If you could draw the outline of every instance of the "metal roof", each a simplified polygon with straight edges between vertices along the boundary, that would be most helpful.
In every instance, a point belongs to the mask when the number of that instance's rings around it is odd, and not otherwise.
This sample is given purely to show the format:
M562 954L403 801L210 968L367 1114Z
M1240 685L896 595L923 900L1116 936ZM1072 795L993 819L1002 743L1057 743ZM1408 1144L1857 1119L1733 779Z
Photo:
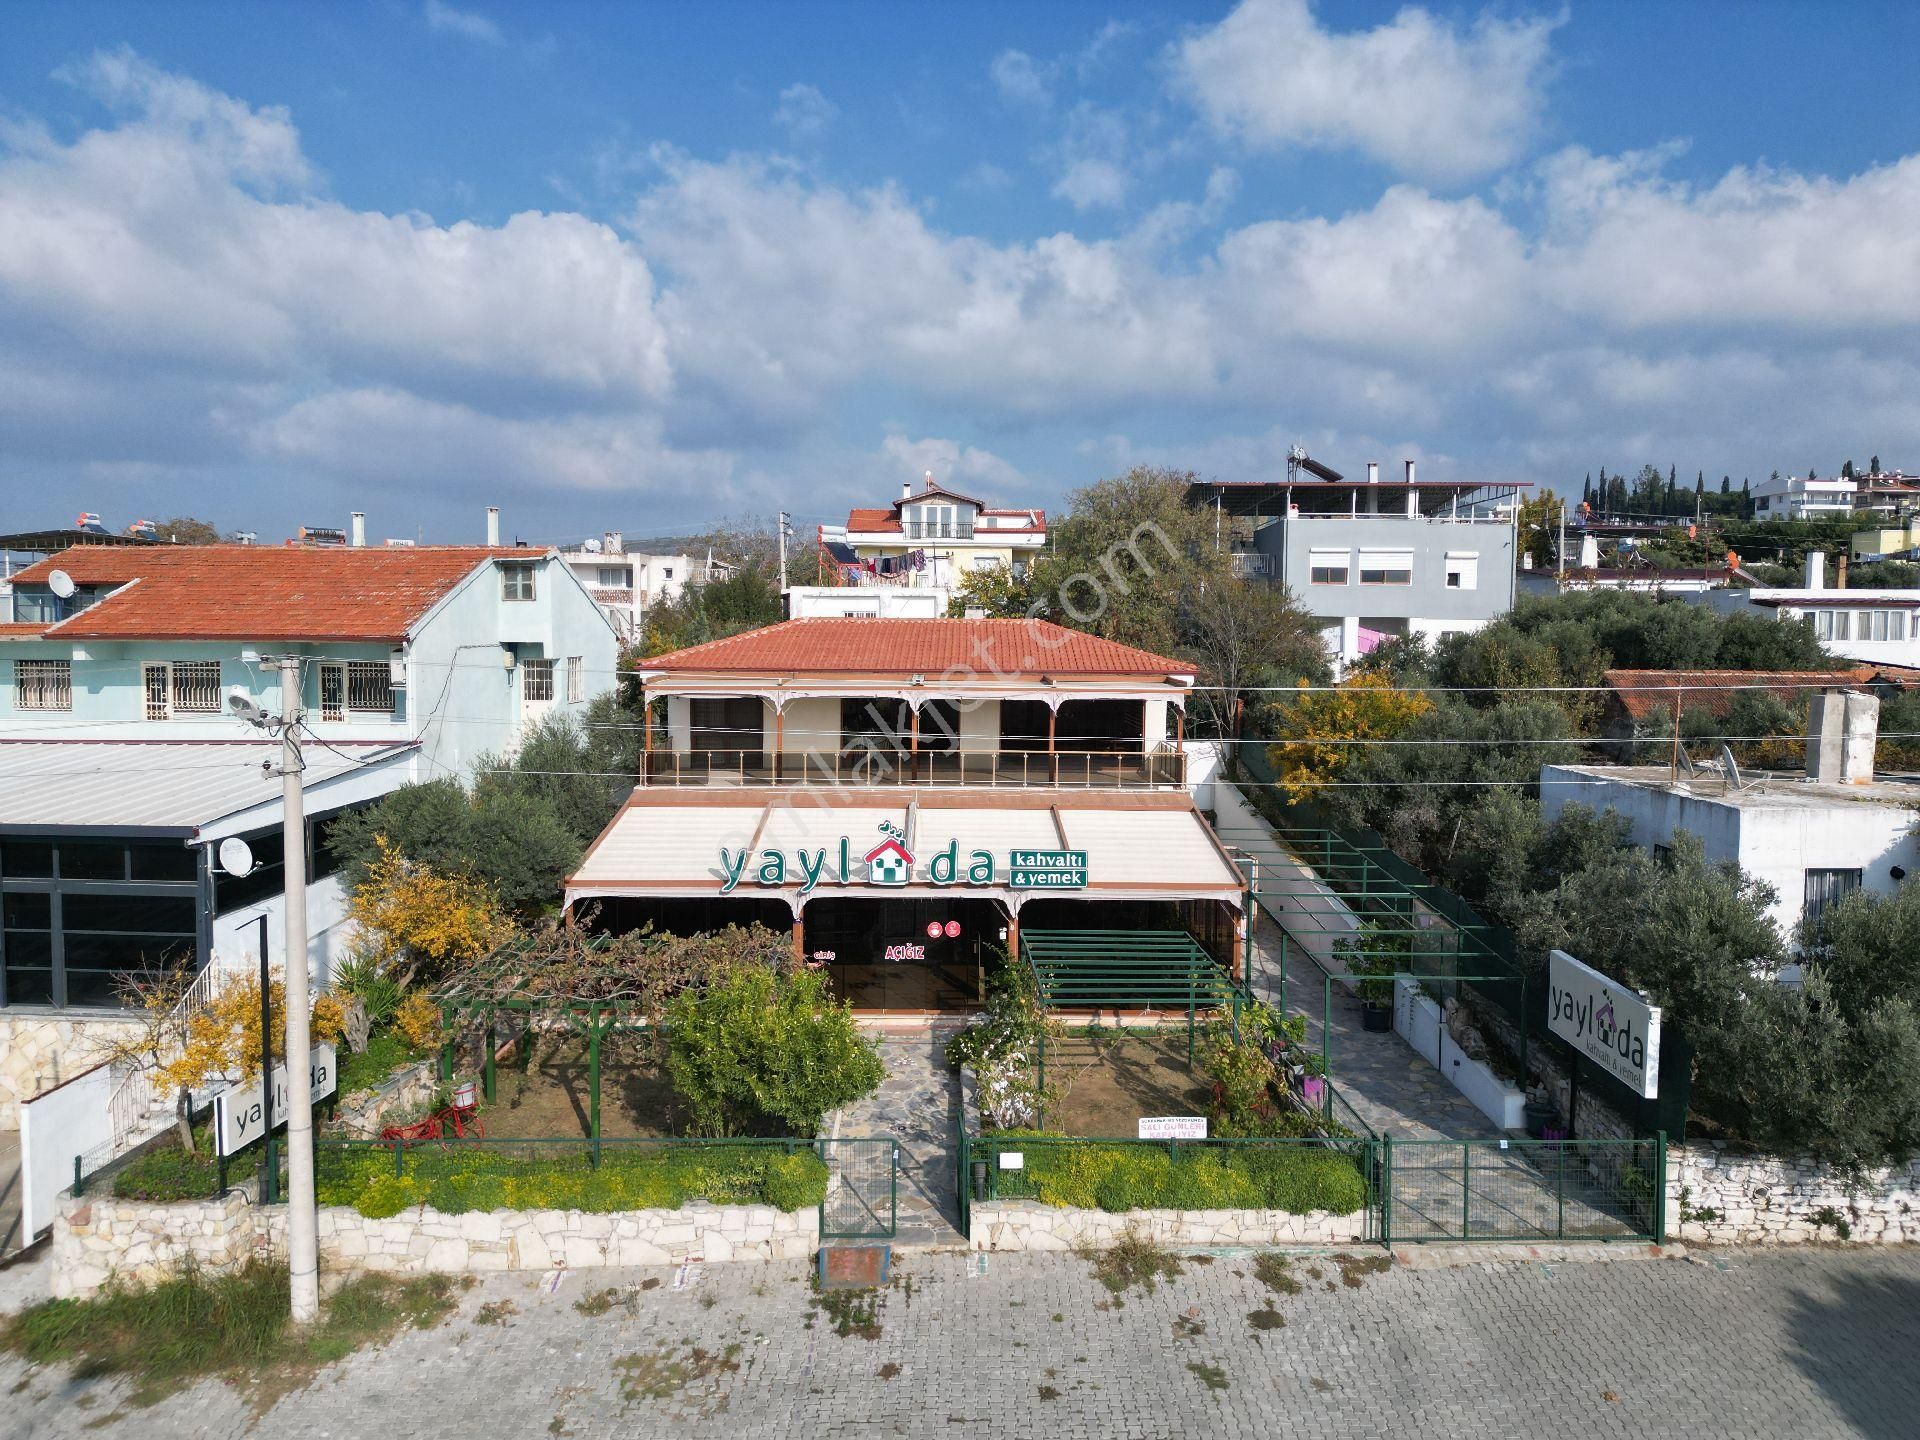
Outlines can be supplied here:
M49 830L71 832L136 831L202 841L276 821L281 801L281 778L262 763L278 764L277 742L132 742L0 740L0 833ZM403 782L414 744L339 746L338 753L310 744L304 750L309 808L370 798Z

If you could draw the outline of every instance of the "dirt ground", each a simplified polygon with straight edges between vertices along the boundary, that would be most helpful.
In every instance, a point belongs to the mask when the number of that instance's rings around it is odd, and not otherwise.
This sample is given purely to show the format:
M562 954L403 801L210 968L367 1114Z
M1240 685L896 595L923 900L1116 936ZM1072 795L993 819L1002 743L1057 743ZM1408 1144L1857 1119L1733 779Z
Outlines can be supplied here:
M1137 1119L1148 1116L1205 1115L1211 1086L1204 1074L1188 1069L1185 1025L1162 1032L1095 1032L1071 1035L1047 1048L1048 1081L1066 1084L1066 1096L1046 1118L1047 1129L1083 1136L1131 1137L1137 1134Z
M497 1069L495 1101L482 1105L481 1118L489 1138L551 1138L589 1135L590 1071L586 1043L581 1041L553 1051L537 1051L530 1068L522 1072L517 1063L503 1059ZM616 1037L602 1046L601 1133L603 1137L660 1137L674 1134L674 1092L663 1070L654 1064L643 1042Z

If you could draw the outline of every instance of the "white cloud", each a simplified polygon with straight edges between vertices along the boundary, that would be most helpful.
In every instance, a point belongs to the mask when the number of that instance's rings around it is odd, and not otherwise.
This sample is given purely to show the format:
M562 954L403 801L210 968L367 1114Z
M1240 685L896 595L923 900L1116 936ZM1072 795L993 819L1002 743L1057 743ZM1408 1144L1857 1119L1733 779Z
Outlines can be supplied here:
M1022 51L1010 49L999 54L990 64L989 74L1002 98L1013 103L1043 107L1051 102L1050 82L1030 55Z
M1402 9L1391 21L1366 32L1336 33L1321 26L1307 0L1246 0L1221 23L1190 35L1175 48L1175 67L1182 87L1213 127L1260 148L1308 147L1358 151L1412 177L1437 182L1460 182L1508 165L1520 157L1537 128L1550 66L1549 39L1560 20L1543 18L1508 20L1484 13L1470 28L1455 27L1416 5Z
M497 46L504 43L504 37L498 25L489 18L474 12L460 10L439 0L425 0L424 15L429 28L477 43Z
M774 115L775 122L786 130L791 138L797 142L817 140L838 113L838 108L819 90L810 84L796 83L781 91Z
M929 472L935 480L964 490L969 484L982 488L976 497L993 503L1018 504L1030 484L1019 468L990 451L951 439L930 437L914 441L898 432L886 435L879 455L891 482L918 482Z
M1129 165L1130 141L1127 123L1118 112L1083 101L1069 114L1062 138L1045 152L1060 167L1060 175L1050 192L1082 211L1093 208L1118 208L1124 205L1133 179Z

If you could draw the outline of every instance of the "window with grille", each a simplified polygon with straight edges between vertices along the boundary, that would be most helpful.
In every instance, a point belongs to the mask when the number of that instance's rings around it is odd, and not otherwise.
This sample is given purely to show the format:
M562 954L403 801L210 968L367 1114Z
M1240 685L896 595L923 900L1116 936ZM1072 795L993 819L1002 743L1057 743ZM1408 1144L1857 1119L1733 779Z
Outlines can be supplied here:
M321 720L336 723L345 719L345 678L343 666L335 664L321 665L319 673Z
M390 666L385 662L354 661L347 665L347 707L350 711L389 714L393 711L393 692Z
M1809 921L1816 920L1829 908L1860 887L1863 871L1855 869L1809 869L1805 871L1804 886L1804 916Z
M531 601L535 599L534 567L529 563L505 563L501 566L502 586L502 599L508 601Z
M173 711L188 713L218 713L221 708L220 681L220 666L218 661L175 662L172 666L171 698Z
M573 655L567 659L566 671L567 679L567 700L572 703L578 703L584 700L584 681L582 657Z
M143 667L144 717L149 720L163 720L169 717L168 686L168 667L163 664L151 664Z
M523 699L529 702L551 702L554 698L554 661L550 659L530 659L522 661L523 681Z
M28 659L15 661L15 704L21 710L50 711L70 711L72 707L71 662L66 660Z

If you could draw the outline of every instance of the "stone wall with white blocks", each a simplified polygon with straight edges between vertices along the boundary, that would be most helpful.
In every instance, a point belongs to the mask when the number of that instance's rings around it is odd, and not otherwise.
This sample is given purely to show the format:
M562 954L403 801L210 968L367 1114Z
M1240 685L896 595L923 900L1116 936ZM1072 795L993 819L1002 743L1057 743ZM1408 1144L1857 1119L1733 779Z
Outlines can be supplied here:
M371 1219L348 1207L322 1207L317 1215L321 1262L326 1269L410 1274L667 1265L691 1259L712 1262L807 1259L820 1248L818 1208L788 1213L766 1205L718 1206L694 1201L679 1209L598 1214L575 1211L494 1211L449 1215L418 1206L391 1217ZM236 1268L253 1254L285 1258L286 1207L255 1207L238 1189L216 1200L163 1204L122 1200L106 1196L62 1197L53 1232L53 1292L56 1297L90 1296L115 1278L134 1285L151 1285L190 1262L211 1273Z
M1920 1162L1876 1170L1854 1179L1814 1162L1735 1154L1716 1144L1671 1147L1668 1158L1668 1222L1670 1234L1683 1241L1732 1244L1771 1244L1845 1240L1857 1243L1920 1242Z
M114 1040L133 1035L139 1022L108 1015L56 1015L0 1012L0 1132L20 1129L19 1105L45 1090L69 1080L100 1063Z
M1051 1206L1032 1200L999 1200L971 1205L971 1249L987 1251L1053 1251L1108 1248L1130 1231L1168 1246L1205 1248L1228 1247L1262 1248L1348 1244L1365 1239L1366 1211L1344 1216L1318 1211L1300 1215L1279 1211L1232 1209L1187 1211L1163 1209L1136 1210L1122 1213Z

